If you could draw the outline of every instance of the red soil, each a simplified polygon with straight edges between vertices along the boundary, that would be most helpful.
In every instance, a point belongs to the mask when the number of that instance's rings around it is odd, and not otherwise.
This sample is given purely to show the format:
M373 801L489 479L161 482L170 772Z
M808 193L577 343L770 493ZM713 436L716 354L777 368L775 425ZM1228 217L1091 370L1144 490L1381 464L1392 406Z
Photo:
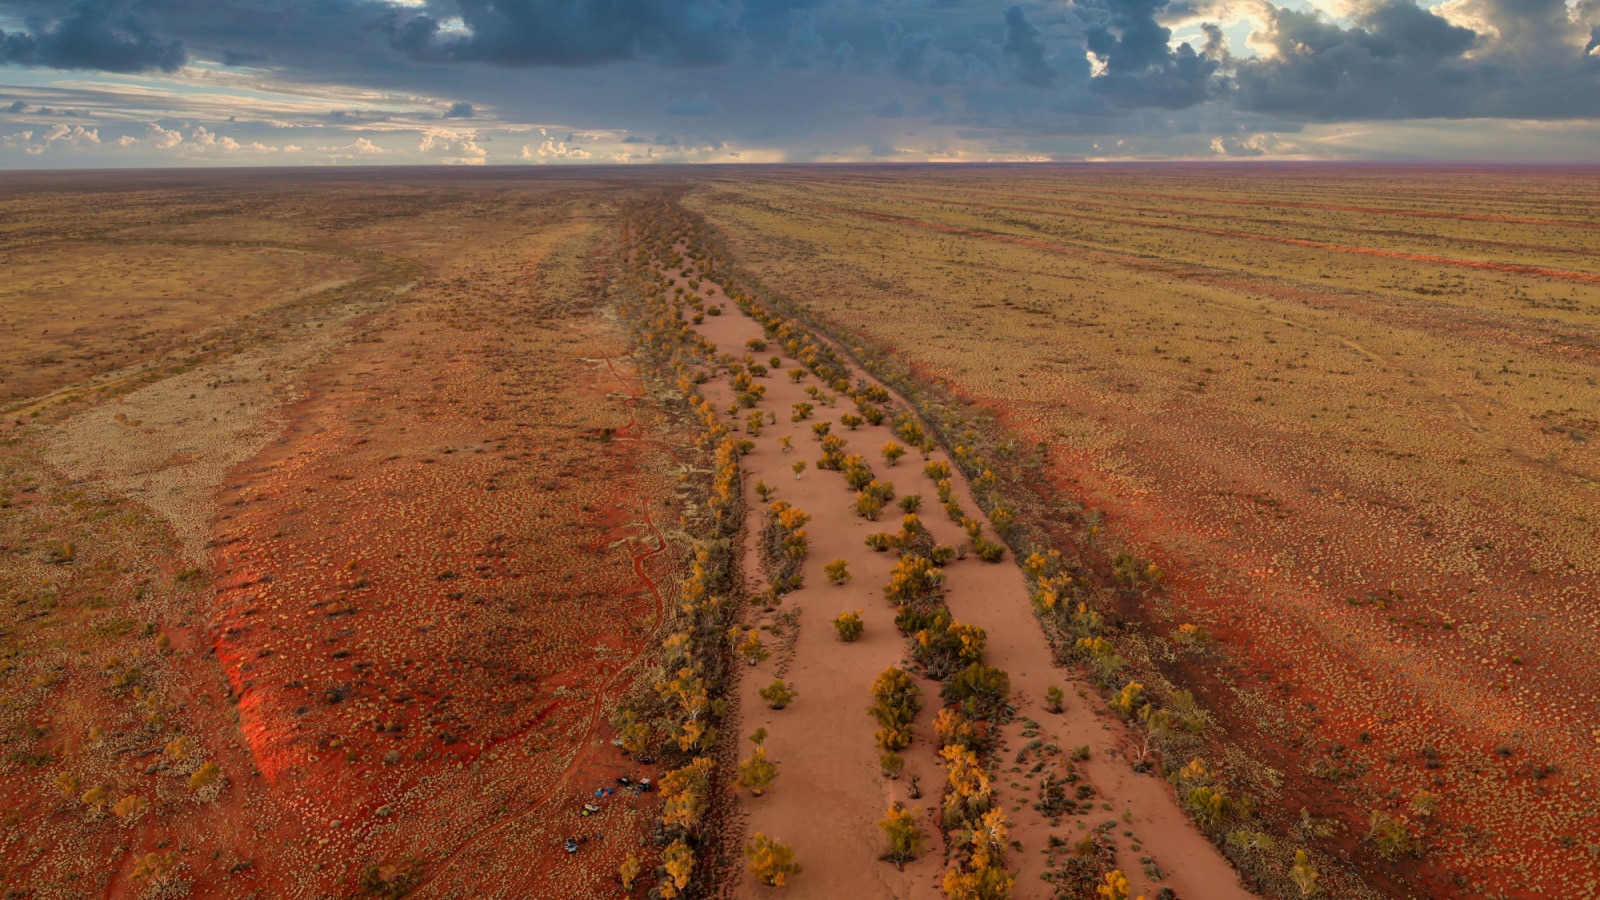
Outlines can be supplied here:
M235 498L219 525L215 556L219 586L212 625L217 655L238 699L241 724L276 816L256 814L311 848L285 852L260 869L266 885L299 876L329 890L348 884L352 863L419 859L426 879L415 896L448 896L463 890L506 896L571 896L575 884L603 885L648 825L650 798L607 798L603 815L581 820L577 811L595 789L640 772L604 739L606 716L632 683L660 616L663 541L648 517L664 486L642 470L645 453L631 409L637 388L608 358L618 351L614 338L592 332L549 335L550 319L479 290L458 294L440 289L372 322L368 336L315 373L283 439L241 469L229 486ZM602 840L571 859L560 844L570 834Z
M987 400L999 419L1026 439L1048 437L1046 425L1068 410L1135 438L1118 451L1139 460L1136 485L1101 453L1053 444L1050 493L1066 494L1102 511L1108 527L1147 550L1168 574L1166 591L1214 634L1227 655L1221 667L1182 659L1169 670L1204 696L1233 699L1215 707L1236 739L1247 739L1259 759L1284 773L1343 768L1354 774L1287 782L1270 806L1280 818L1304 808L1314 817L1359 824L1372 809L1359 798L1394 793L1375 807L1400 816L1419 789L1447 798L1429 835L1429 861L1395 870L1361 865L1366 876L1396 896L1545 895L1521 891L1529 874L1580 893L1595 875L1561 834L1579 842L1595 789L1591 769L1568 762L1542 774L1541 765L1595 758L1581 705L1600 685L1593 668L1566 664L1586 657L1593 633L1577 606L1569 620L1554 624L1548 610L1575 603L1591 586L1579 570L1540 571L1517 521L1534 510L1459 522L1427 504L1425 483L1409 493L1384 495L1331 461L1343 448L1302 441L1229 414L1226 405L1190 397L1184 415L1149 415L1088 393L1056 393L1047 402ZM1162 633L1173 627L1143 603L1129 601L1121 612ZM1359 862L1365 858L1359 827L1331 838ZM1466 533L1483 551L1455 560L1443 550ZM1416 560L1403 574L1375 561ZM1447 879L1470 871L1471 895ZM1528 675L1539 679L1537 691L1522 685Z

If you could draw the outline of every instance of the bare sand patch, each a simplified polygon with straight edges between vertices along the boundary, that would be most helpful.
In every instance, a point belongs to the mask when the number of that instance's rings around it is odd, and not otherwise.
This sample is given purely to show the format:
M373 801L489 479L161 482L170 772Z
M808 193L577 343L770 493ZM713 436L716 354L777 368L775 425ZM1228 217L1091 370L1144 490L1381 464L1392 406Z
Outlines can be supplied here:
M218 491L231 468L252 457L281 431L286 421L281 408L298 394L302 371L320 362L351 337L355 322L371 308L342 307L318 322L306 321L278 339L148 386L72 416L46 429L47 459L71 477L97 483L106 490L140 500L170 521L181 543L183 556L196 563L203 559Z

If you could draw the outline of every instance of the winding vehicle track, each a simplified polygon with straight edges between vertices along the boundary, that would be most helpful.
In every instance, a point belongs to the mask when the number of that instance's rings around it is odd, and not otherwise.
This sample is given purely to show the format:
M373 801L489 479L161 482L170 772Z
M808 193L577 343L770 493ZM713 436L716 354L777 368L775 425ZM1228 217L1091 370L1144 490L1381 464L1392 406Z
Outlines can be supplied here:
M1240 238L1345 253L1397 259L1441 265L1497 271L1591 284L1600 284L1600 274L1537 266L1466 259L1401 251L1392 251L1304 239L1166 223L1151 223L1140 220L1105 219L1100 217L1080 217L1089 219L1223 237ZM1072 244L1029 238L992 231L830 205L801 204L812 209L931 229L969 237L985 238L1044 249L1067 250L1085 249Z
M1371 207L1356 205L1319 203L1304 201L1263 200L1210 196L1100 189L1093 192L1104 195L1125 196L1152 199L1166 199L1247 206L1304 209L1350 212L1491 223L1536 225L1569 228L1600 229L1600 223L1569 220L1505 216L1397 208Z
M1258 216L1205 212L1171 207L1139 206L1062 197L1060 206L1028 206L983 202L925 195L913 195L883 191L857 191L859 193L907 201L1024 213L1097 222L1108 222L1138 227L1184 230L1200 227L1153 220L1069 212L1066 206L1091 207L1126 213L1147 213L1160 216L1180 216L1185 218L1240 222L1261 226L1305 227L1308 223L1292 220L1262 218ZM1406 238L1478 245L1499 249L1532 251L1590 259L1593 253L1584 249L1452 235L1444 235L1389 229L1340 226L1339 230L1347 233L1372 235L1385 238ZM1029 194L971 191L970 193L1027 200L1037 204L1050 202L1051 197ZM1204 232L1235 237L1272 239L1277 236L1246 232L1222 231Z
M1099 196L1120 196L1145 199L1170 200L1258 207L1319 210L1507 224L1535 225L1567 228L1600 229L1600 223L1571 220L1489 215L1439 211L1281 200L1266 200L1174 193L1119 190L1104 187L1080 192ZM1046 195L1034 195L1044 199L1051 197L1078 202L1079 192L1068 193L1052 192ZM989 193L1010 196L1004 192L985 191ZM891 179L872 179L893 184Z

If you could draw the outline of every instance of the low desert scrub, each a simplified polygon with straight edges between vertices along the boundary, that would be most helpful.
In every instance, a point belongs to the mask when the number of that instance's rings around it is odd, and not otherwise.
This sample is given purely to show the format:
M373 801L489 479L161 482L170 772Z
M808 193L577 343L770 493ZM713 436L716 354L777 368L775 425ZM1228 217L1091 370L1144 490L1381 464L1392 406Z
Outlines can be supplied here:
M779 499L770 506L762 531L762 560L775 593L780 595L788 591L798 589L803 583L801 568L809 549L809 539L803 527L810 519L809 514ZM797 475L804 467L803 461L796 464Z
M1210 637L1206 629L1201 625L1187 623L1182 625L1174 632L1173 640L1180 648L1195 650L1203 648L1208 644Z
M947 702L959 705L969 717L977 719L994 719L1005 715L1009 705L1010 687L1009 676L1005 671L979 662L974 662L951 678L944 690L944 698Z
M769 704L771 709L780 710L786 707L798 694L791 685L780 679L775 679L772 683L758 691L758 695Z
M381 900L399 900L421 883L423 872L421 863L414 860L407 860L396 863L370 865L363 869L358 879L358 885L363 895Z
M840 640L847 643L852 643L859 639L864 630L864 624L861 617L861 610L843 612L832 621Z
M778 776L777 766L769 760L765 747L758 744L750 756L740 763L737 770L737 782L739 786L750 791L753 796L760 796L767 790Z
M888 848L880 858L893 863L902 871L905 863L917 859L927 851L927 835L918 820L918 810L914 808L908 809L897 801L890 806L879 826L888 841Z
M974 553L986 562L995 563L1001 561L1004 557L1006 549L1005 545L980 536L973 539L972 544Z
M787 884L788 878L802 871L802 867L796 863L793 847L776 841L758 831L750 842L745 845L744 854L747 858L750 872L761 883L770 886L781 887Z
M857 494L853 507L855 512L863 518L875 522L886 504L880 498L872 494L862 491Z
M896 781L904 771L906 762L902 755L894 751L885 751L880 754L880 769L885 778Z
M874 473L865 463L864 459L859 453L841 457L841 467L844 472L847 484L850 489L858 491L866 489L870 485L874 483ZM893 498L892 486L888 493L880 498L886 501Z
M891 666L878 676L872 687L873 704L870 711L878 723L877 740L880 749L887 751L900 751L911 744L910 724L922 706L921 691L906 672Z
M1418 832L1404 816L1391 816L1380 811L1373 811L1369 821L1369 830L1364 839L1372 848L1374 853L1384 860L1393 861L1403 856L1422 856L1422 847Z
M830 583L836 585L842 585L851 579L848 569L848 562L843 559L835 559L824 565L824 571Z
M743 634L742 638L737 639L736 649L740 656L745 659L748 665L754 666L764 661L770 657L770 653L765 649L758 629L752 628Z

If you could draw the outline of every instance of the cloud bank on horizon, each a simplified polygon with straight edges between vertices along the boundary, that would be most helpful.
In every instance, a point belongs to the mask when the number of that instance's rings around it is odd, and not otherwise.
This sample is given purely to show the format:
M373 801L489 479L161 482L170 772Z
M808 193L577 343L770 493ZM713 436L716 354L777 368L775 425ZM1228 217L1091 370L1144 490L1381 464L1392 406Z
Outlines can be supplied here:
M1600 0L1307 0L895 0L73 0L0 0L0 167L387 162L495 163L1301 157L1322 158L1461 158L1600 161Z

